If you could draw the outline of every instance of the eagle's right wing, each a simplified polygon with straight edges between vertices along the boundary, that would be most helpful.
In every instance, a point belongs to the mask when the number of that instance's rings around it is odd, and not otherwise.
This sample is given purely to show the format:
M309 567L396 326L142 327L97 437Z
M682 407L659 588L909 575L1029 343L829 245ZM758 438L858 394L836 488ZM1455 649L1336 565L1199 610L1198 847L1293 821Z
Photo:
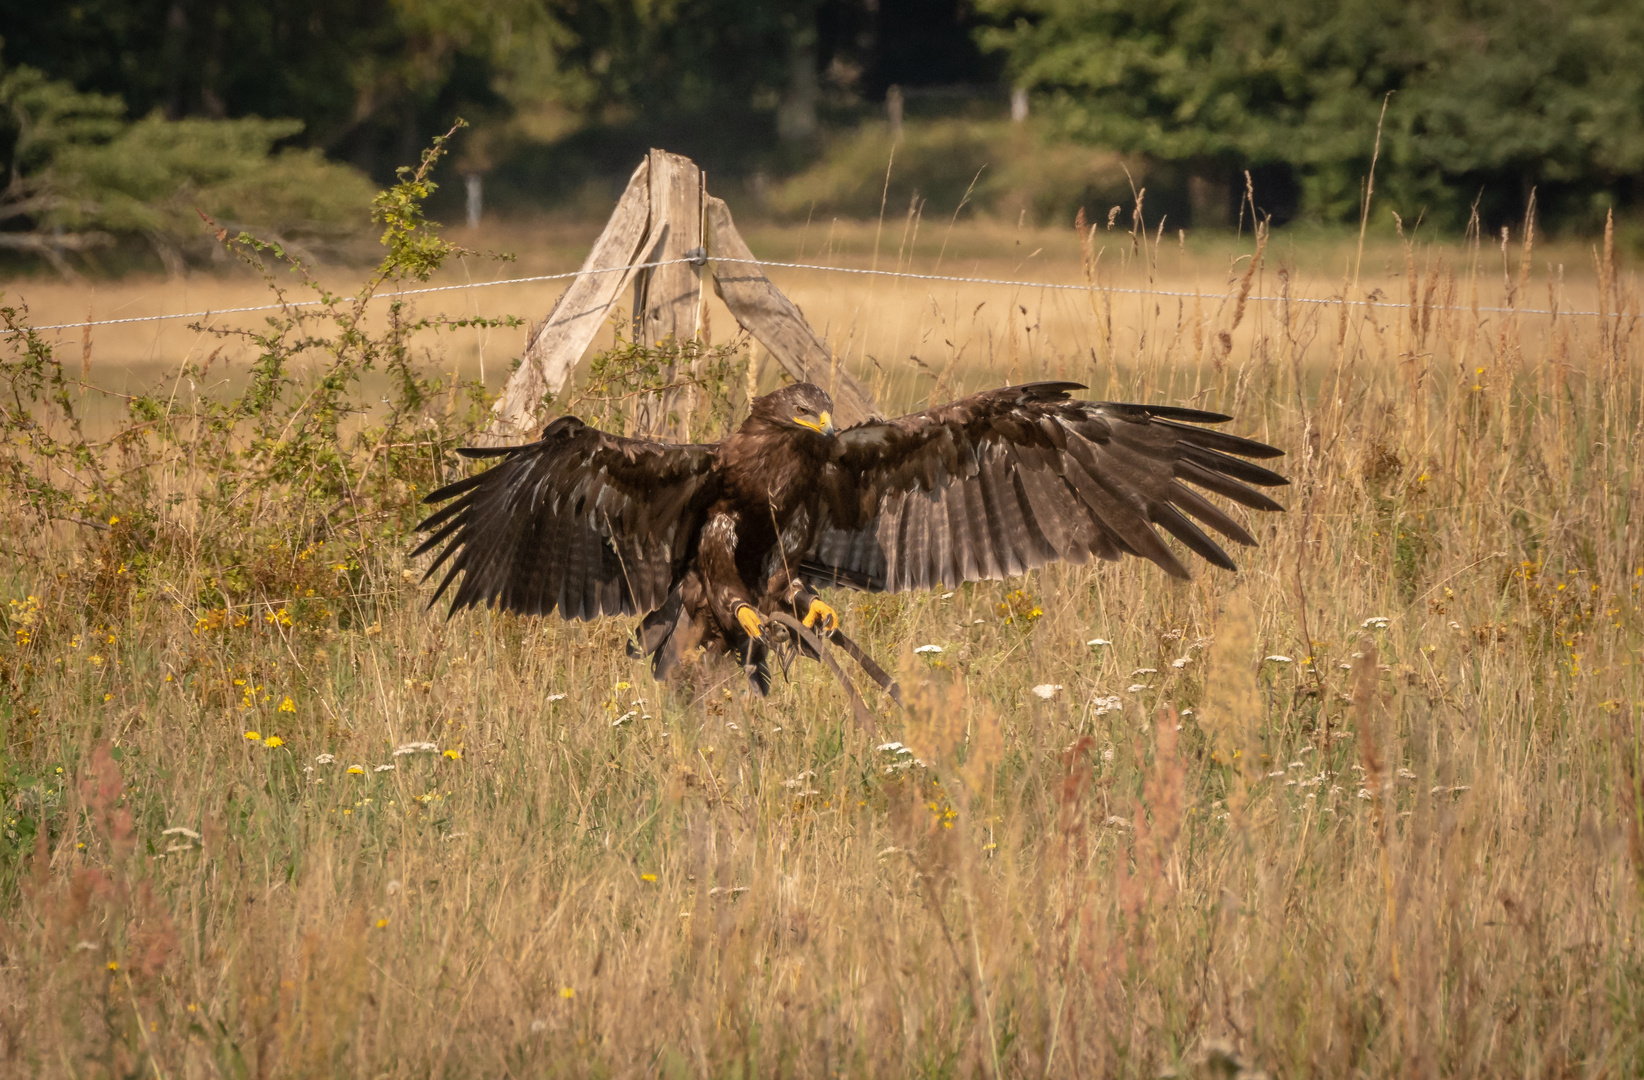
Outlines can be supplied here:
M691 553L703 512L718 492L717 447L710 445L677 445L610 435L567 416L550 423L539 442L514 447L461 450L465 457L503 457L496 467L431 492L425 503L456 499L417 526L432 533L411 555L420 556L443 545L423 578L450 564L432 599L437 600L460 574L450 612L485 604L524 614L549 614L557 608L564 617L585 619L604 614L637 614L661 606Z
M822 511L817 536L801 568L810 582L897 591L1009 577L1056 560L1118 559L1124 553L1148 558L1174 577L1187 578L1188 569L1154 528L1161 527L1217 567L1235 568L1228 554L1191 517L1239 545L1256 541L1239 521L1199 492L1199 488L1251 509L1273 511L1282 507L1256 488L1287 485L1286 478L1248 460L1282 456L1278 448L1202 426L1227 421L1228 416L1190 409L1072 399L1075 383L1039 383L991 390L921 413L853 426L839 434L836 455L821 477Z

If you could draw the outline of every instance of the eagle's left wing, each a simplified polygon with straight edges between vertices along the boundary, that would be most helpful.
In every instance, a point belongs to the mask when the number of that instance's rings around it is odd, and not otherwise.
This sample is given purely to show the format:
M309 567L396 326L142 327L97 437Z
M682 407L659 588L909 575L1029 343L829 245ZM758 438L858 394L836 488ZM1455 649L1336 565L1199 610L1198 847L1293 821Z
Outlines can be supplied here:
M1256 510L1283 509L1255 487L1286 485L1286 478L1244 459L1283 456L1277 448L1196 425L1227 421L1228 416L1183 408L1074 400L1067 394L1080 383L1040 383L988 391L922 413L857 425L839 434L836 454L823 473L821 525L802 569L810 582L896 591L1012 576L1059 559L1075 562L1133 554L1148 558L1173 576L1186 578L1189 572L1153 526L1158 525L1216 566L1236 568L1224 550L1191 517L1241 545L1256 542L1241 524L1196 489L1201 488Z
M494 468L436 490L424 500L431 503L454 499L418 526L432 533L412 554L417 557L444 544L425 574L425 580L449 562L449 568L432 599L437 600L461 573L451 604L452 614L465 607L494 605L523 614L549 614L557 608L566 619L648 612L662 605L687 563L704 509L718 491L717 448L711 445L678 445L609 435L566 415L548 425L539 442L506 448L463 450L465 457L503 457Z

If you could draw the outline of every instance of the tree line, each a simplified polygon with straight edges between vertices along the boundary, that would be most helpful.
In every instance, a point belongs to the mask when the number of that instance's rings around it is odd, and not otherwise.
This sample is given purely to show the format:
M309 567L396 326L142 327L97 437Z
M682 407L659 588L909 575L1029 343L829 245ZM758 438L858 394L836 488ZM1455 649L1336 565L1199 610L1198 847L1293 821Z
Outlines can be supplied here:
M598 133L632 129L634 145L663 136L715 161L718 171L783 174L828 152L829 133L880 118L890 85L983 84L1026 91L1043 138L1109 147L1155 162L1154 188L1176 189L1200 227L1230 220L1251 176L1260 209L1324 222L1354 219L1375 149L1378 191L1405 216L1458 227L1476 208L1487 223L1521 214L1532 190L1551 217L1577 228L1644 204L1644 5L1634 0L838 0L189 0L0 0L0 150L10 181L0 205L0 247L29 248L22 235L143 232L166 261L180 256L168 230L188 228L181 209L199 191L216 191L222 213L247 220L271 213L311 223L331 221L364 196L360 182L315 183L330 164L382 183L457 114L473 121L458 168L483 172L526 159L538 173L583 155L591 168L626 173L630 152L589 150ZM268 177L271 205L247 211L257 176Z

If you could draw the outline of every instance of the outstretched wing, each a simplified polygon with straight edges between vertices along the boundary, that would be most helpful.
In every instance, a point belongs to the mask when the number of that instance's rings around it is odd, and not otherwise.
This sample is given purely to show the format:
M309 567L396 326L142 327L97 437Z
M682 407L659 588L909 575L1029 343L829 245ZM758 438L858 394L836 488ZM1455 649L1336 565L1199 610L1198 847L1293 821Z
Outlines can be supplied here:
M539 442L508 448L462 450L465 457L503 457L494 468L436 490L424 500L430 503L456 499L424 520L418 529L433 532L412 554L417 557L444 544L423 578L450 564L432 599L437 600L461 573L450 610L489 604L520 613L547 614L557 609L567 618L646 612L661 606L690 555L704 508L711 502L718 483L716 446L677 445L613 436L589 427L573 417L562 417L549 424Z
M1132 554L1150 559L1176 578L1189 572L1153 526L1158 525L1208 561L1231 570L1236 564L1192 518L1240 545L1256 543L1244 526L1202 494L1199 487L1255 510L1283 509L1255 487L1286 485L1286 478L1244 459L1283 456L1277 448L1195 425L1228 421L1225 415L1180 408L1073 400L1067 391L1085 388L1076 383L1048 382L992 390L925 412L855 426L839 434L836 455L823 474L821 525L802 570L811 582L896 591L1012 576L1061 558L1073 562Z

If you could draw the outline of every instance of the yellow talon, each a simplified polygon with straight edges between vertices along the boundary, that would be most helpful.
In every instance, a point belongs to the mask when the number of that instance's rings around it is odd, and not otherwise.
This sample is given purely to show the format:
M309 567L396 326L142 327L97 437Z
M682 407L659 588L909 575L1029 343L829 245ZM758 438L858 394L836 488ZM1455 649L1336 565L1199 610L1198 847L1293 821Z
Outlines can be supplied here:
M824 632L831 633L839 627L839 620L836 611L818 599L813 599L809 608L802 621L804 626L810 628L820 621Z
M750 637L757 639L762 637L762 630L763 620L757 611L750 605L745 604L737 609L736 616L739 623Z

